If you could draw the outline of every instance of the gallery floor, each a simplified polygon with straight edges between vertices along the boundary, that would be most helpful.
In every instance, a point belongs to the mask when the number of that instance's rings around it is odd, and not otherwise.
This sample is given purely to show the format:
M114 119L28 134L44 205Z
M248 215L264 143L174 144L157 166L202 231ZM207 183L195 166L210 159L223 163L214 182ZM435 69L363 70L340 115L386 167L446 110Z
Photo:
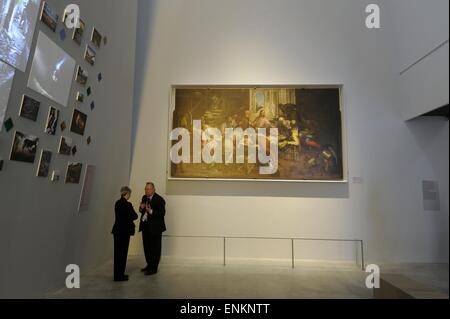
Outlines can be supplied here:
M233 263L225 267L221 265L208 263L164 259L161 264L160 271L156 276L144 277L139 268L144 264L142 257L130 257L127 272L130 276L130 281L122 283L115 283L111 281L112 263L108 262L91 273L81 278L81 289L68 290L64 288L50 292L44 297L49 298L100 298L163 299L167 298L184 299L220 298L233 299L265 299L340 298L373 298L373 292L365 287L366 274L355 265L336 263L325 263L300 262L294 270L288 266L260 264L260 265L237 263ZM437 265L429 267L409 267L410 275L418 271L421 275L418 279L433 285L438 289L448 294L448 265ZM393 272L400 271L400 267L390 266Z

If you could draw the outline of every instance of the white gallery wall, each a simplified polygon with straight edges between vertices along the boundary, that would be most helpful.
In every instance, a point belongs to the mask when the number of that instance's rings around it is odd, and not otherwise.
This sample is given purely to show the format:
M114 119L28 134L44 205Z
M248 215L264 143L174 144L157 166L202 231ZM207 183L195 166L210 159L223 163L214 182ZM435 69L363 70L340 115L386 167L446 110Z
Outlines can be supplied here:
M82 275L96 266L112 258L112 238L110 234L114 219L114 203L119 196L120 187L127 184L129 180L134 71L137 2L116 0L78 0L72 1L48 0L49 5L61 16L65 6L70 3L79 4L82 18L86 24L82 47L78 46L71 38L73 32L69 31L64 42L58 37L63 25L60 21L56 34L38 20L30 58L25 74L17 70L13 85L6 116L13 119L15 128L7 133L4 129L0 134L0 156L6 161L0 176L0 297L41 297L45 290L65 286L65 269L68 264L80 265ZM94 93L81 105L75 102L76 93L83 88L73 82L68 108L63 107L27 88L27 82L39 30L43 32L72 56L89 72L89 83ZM82 185L65 185L64 180L68 161L77 161L84 164L83 175L88 164L97 166L89 211L78 213L77 209ZM38 155L34 164L8 161L15 129L22 132L40 136ZM62 181L53 184L49 178L37 178L36 174L41 148L54 151L50 170L61 170ZM96 67L91 67L82 58L94 25L108 40L107 45L97 50ZM68 127L64 133L58 128L56 137L43 134L50 104L59 108ZM24 93L42 102L37 123L18 117L20 102ZM69 132L71 118L74 106L88 115L85 137L81 137ZM57 154L60 135L72 137L79 151L75 156L65 157ZM102 83L97 83L97 75L100 71L103 75ZM93 112L88 106L93 99L96 106ZM92 136L92 144L87 147L85 139Z
M396 52L395 69L398 73L399 89L400 96L399 105L404 119L408 120L450 103L449 101L449 0L441 0L424 1L418 0L396 0L386 2L386 16L392 20Z
M381 30L370 30L365 27L365 8L369 1L349 0L227 0L139 0L138 5L138 26L136 56L134 130L132 147L131 186L135 190L132 200L137 207L145 182L155 181L158 192L167 199L167 235L188 235L296 237L361 239L365 241L366 259L375 262L448 262L448 122L433 124L405 124L399 101L398 40L395 36L393 19L384 14L387 1L378 1L382 11ZM166 170L170 86L174 84L268 85L273 84L342 84L348 150L349 184L228 182L202 181L167 181ZM228 256L239 258L290 258L290 241L229 241ZM221 240L167 239L163 245L163 255L181 257L220 257L222 247ZM296 257L308 259L352 260L355 256L355 244L304 242L296 246ZM441 212L423 212L421 179L437 179L447 190L442 196L446 201ZM141 237L135 236L130 252L142 255ZM422 136L423 131L430 137L439 136L441 142L430 148Z

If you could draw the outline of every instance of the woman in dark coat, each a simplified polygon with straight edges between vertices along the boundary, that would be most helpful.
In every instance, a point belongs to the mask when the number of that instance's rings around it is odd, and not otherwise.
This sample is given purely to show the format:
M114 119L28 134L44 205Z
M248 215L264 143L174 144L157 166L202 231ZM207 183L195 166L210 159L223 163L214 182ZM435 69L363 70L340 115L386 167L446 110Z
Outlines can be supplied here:
M138 219L138 216L130 202L128 202L131 195L131 189L127 187L123 187L121 190L121 197L115 204L115 223L112 230L112 234L114 235L114 281L127 281L129 277L125 273L130 237L135 234L135 227L134 220Z

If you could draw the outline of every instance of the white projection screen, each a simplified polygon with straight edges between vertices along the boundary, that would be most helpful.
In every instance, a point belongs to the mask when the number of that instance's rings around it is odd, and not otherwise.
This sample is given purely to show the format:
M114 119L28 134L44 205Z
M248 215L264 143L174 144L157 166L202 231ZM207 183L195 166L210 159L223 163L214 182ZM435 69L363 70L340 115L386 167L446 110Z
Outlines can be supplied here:
M38 40L28 82L28 87L56 102L67 107L71 87L74 76L76 62L72 57L63 50L43 33L39 32Z
M3 125L4 120L9 99L11 88L15 72L15 69L7 64L0 61L0 132L2 131Z
M0 59L23 72L25 72L30 52L31 45L38 16L41 0L0 0Z

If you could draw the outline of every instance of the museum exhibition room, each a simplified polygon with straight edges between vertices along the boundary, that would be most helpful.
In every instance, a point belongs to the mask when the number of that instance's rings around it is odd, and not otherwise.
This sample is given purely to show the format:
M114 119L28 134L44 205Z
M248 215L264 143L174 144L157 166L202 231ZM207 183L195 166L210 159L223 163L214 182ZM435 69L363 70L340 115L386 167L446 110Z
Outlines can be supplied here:
M0 299L38 299L239 300L269 300L244 307L231 304L220 309L199 308L186 303L180 314L254 313L271 314L269 305L277 300L332 299L449 299L449 0L0 0Z

